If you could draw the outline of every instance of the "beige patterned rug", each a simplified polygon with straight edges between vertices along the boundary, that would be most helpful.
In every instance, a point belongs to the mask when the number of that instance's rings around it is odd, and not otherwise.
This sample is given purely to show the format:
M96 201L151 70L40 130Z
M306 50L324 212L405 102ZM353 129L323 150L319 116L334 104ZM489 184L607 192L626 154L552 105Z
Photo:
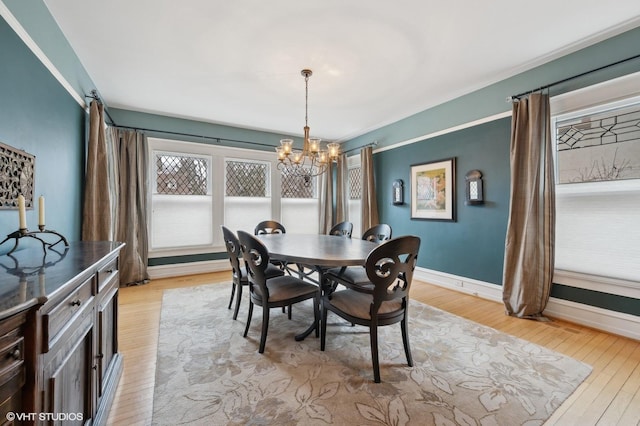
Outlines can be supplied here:
M232 310L227 309L231 284L216 284L165 291L162 306L154 398L153 425L397 425L541 425L592 371L589 366L563 355L412 300L410 330L414 368L406 365L399 325L381 327L379 340L382 384L373 383L368 329L348 324L329 313L326 351L319 351L320 340L312 336L298 343L292 337L310 324L311 304L294 305L292 321L279 310L273 309L264 355L257 352L260 335L261 308L256 307L248 338L242 338L248 303L246 292L237 322L232 319Z

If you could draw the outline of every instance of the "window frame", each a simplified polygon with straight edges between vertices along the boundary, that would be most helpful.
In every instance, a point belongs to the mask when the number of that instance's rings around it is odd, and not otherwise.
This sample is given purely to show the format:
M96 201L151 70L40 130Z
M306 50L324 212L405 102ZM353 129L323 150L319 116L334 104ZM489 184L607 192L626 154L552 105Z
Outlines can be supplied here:
M162 152L191 155L211 156L210 190L208 195L212 198L212 216L213 241L211 245L201 246L190 246L156 249L149 248L149 258L153 258L223 252L226 250L221 232L216 232L224 222L225 173L225 160L257 161L270 163L270 174L271 212L273 218L280 218L280 172L277 168L277 159L272 152L250 149L215 145L154 137L148 137L148 159L154 159L154 152ZM147 171L149 186L147 193L148 206L152 206L152 194L155 188L151 183L155 181L155 165L150 160ZM150 207L147 213L147 223L149 236L153 229L153 216Z
M557 173L557 152L555 136L556 122L599 111L614 109L630 104L640 102L640 72L638 72L552 97L550 101L551 111L551 125L553 142L554 172ZM600 276L588 273L564 270L556 268L554 272L553 282L562 285L640 299L640 286L638 282L612 277ZM640 190L640 179L630 179L616 181L555 184L556 196L590 195L591 194L636 191Z

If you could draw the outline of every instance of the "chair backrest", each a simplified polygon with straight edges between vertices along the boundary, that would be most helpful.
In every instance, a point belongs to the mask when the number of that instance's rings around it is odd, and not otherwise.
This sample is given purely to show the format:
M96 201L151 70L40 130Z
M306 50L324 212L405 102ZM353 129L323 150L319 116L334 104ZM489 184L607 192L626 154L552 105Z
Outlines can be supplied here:
M242 277L241 266L241 261L242 255L240 247L240 243L238 239L234 233L228 228L221 224L221 227L225 244L229 257L232 269L234 279L238 279L238 280Z
M266 276L265 271L269 264L269 254L267 248L259 240L249 233L239 230L238 233L242 255L245 262L248 276L250 283L257 285L261 288L262 293L265 297L265 300L268 300L268 291L266 285Z
M256 235L265 234L286 233L286 229L283 225L276 221L270 220L260 222L255 228L253 233Z
M392 235L392 231L391 227L387 224L379 224L371 227L362 235L362 239L373 242L378 243L391 239Z
M372 308L376 313L382 301L403 298L407 302L420 245L420 238L415 236L402 236L382 243L371 251L367 258L365 265L368 278L375 286L373 292L374 299Z
M344 237L351 238L352 233L353 229L353 223L346 221L337 224L333 226L329 232L329 235L343 236Z

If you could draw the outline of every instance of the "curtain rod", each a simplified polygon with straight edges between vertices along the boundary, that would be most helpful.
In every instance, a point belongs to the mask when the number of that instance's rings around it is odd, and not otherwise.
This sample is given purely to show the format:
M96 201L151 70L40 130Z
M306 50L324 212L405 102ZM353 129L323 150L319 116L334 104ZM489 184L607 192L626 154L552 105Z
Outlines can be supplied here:
M373 142L356 147L355 147L343 152L345 154L371 146L377 146L379 142L375 141Z
M102 104L105 112L110 121L109 125L116 128L146 132L151 132L164 134L168 134L176 136L185 136L194 138L211 140L219 143L223 141L239 143L273 148L276 146L258 142L247 141L216 137L180 132L145 128L129 126L123 126L117 125L109 113L106 106L94 88L89 94L84 97L93 99ZM379 143L375 140L374 142L350 149L343 152L344 154L370 146L375 146Z
M194 138L202 139L206 139L218 142L224 141L231 142L254 145L262 146L272 148L276 147L274 145L257 142L232 139L201 135L188 133L154 129L126 126L114 125L114 127L121 129L125 129L145 132L150 132L180 136L186 136Z
M109 113L105 103L102 100L95 89L93 89L90 93L89 95L85 95L85 98L89 98L93 99L99 103L103 105L103 109L111 123L107 123L109 124L117 127L114 120L113 119Z
M629 61L640 58L640 54L634 56L594 69L560 80L540 87L536 89L531 90L515 95L510 96L507 98L507 102L511 102L516 99L518 99L523 96L561 84L568 81L582 77L586 75L606 69Z

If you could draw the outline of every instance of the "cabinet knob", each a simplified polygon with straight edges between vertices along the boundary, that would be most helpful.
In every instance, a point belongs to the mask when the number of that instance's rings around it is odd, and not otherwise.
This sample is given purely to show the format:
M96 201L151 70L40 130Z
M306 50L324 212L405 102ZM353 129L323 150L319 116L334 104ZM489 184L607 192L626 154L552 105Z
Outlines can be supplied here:
M114 271L113 269L109 269L104 272L107 272L109 274L113 273Z
M77 299L71 302L71 306L80 306L81 304L81 300L79 299Z
M10 354L10 357L14 359L15 360L19 360L23 357L21 357L21 352L19 348L15 348Z

